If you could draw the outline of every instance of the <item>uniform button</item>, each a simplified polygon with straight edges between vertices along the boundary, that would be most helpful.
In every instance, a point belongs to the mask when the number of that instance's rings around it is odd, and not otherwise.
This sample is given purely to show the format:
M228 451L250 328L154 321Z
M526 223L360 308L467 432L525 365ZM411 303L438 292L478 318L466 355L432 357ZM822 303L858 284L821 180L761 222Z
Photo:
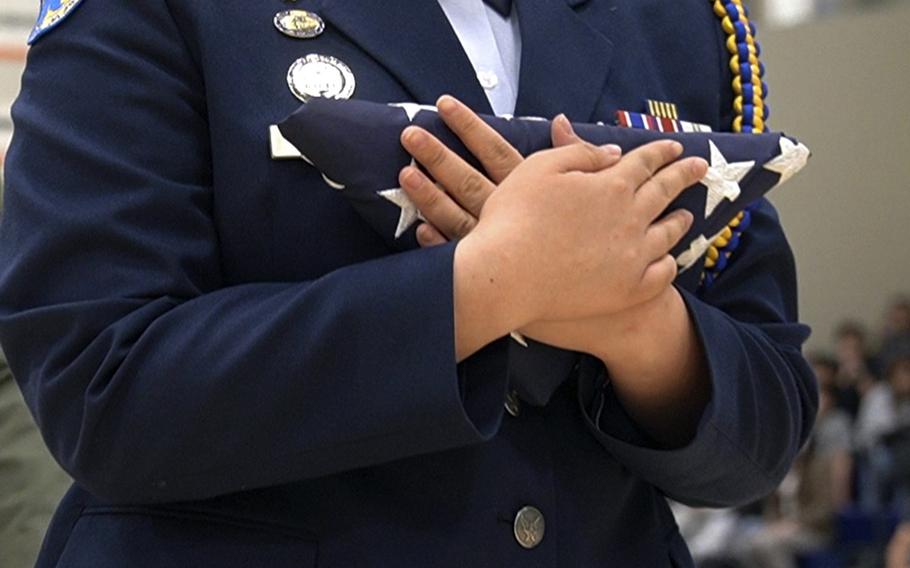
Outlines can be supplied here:
M524 506L516 515L513 527L515 537L518 543L525 549L533 549L539 545L543 539L545 531L545 520L540 510L532 506Z
M489 90L493 89L497 86L499 81L497 75L492 71L484 70L477 73L477 77L480 84L484 89Z
M514 390L507 393L504 404L505 410L513 417L519 417L521 409L520 401L516 392Z

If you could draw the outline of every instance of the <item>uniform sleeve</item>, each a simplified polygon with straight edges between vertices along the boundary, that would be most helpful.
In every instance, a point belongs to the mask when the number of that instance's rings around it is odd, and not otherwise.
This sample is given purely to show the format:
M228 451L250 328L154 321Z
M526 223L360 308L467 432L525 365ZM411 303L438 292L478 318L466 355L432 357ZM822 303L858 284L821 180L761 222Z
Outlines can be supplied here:
M0 341L52 453L79 484L102 498L123 502L154 502L195 499L307 478L488 440L500 424L506 377L505 341L496 342L460 366L455 365L453 326L453 245L400 254L339 269L313 281L224 285L213 215L212 173L205 91L199 71L163 0L128 2L90 0L32 48L14 112L15 134L7 161L5 212L0 232Z
M713 395L702 416L694 439L682 449L661 449L641 431L627 415L610 388L603 365L587 357L581 370L579 396L588 424L601 443L623 464L676 500L695 506L729 506L747 503L772 491L787 473L792 462L809 435L817 408L817 389L812 371L799 351L809 332L807 327L797 323L796 281L793 257L771 204L762 200L731 264L702 298L680 290L705 351Z

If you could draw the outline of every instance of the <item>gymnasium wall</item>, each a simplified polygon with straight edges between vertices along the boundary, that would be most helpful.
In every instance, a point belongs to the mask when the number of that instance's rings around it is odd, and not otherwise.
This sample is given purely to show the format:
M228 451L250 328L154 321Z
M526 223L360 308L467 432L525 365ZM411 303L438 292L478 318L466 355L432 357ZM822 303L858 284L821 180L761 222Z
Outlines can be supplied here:
M897 2L859 13L827 18L820 22L783 29L759 29L770 86L771 126L800 137L815 153L805 173L772 193L772 201L777 205L798 259L801 315L815 330L809 346L828 347L835 324L844 317L858 319L877 331L886 302L895 294L910 292L910 68L910 2Z

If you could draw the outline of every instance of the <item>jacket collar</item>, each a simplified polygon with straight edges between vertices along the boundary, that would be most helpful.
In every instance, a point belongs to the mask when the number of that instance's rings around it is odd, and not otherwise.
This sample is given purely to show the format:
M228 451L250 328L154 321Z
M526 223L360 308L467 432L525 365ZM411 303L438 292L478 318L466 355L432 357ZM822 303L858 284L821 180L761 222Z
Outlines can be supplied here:
M612 59L613 45L604 35L590 26L566 3L549 0L518 0L517 5L522 37L521 67L516 115L536 115L550 118L561 112L576 121L589 121L602 94ZM570 4L581 4L587 0L569 0Z
M401 83L417 103L432 104L441 94L452 94L477 111L490 114L492 110L468 58L439 5L434 0L359 2L356 7L341 0L318 0L318 13L388 69ZM522 38L522 57L516 115L535 115L551 117L562 111L575 120L589 120L600 95L609 69L612 50L610 41L588 25L572 9L590 0L516 0Z
M417 103L434 104L438 97L447 93L453 95L478 112L493 113L470 63L444 13L435 0L393 1L368 1L353 3L336 0L321 0L319 14L380 63L401 83Z

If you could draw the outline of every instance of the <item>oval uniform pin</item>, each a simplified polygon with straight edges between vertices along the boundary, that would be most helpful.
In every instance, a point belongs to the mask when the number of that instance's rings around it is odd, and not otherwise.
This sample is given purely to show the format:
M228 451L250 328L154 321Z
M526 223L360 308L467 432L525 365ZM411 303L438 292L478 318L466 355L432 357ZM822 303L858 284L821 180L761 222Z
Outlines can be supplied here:
M288 85L293 94L302 101L306 102L313 97L318 97L334 99L350 99L355 89L355 78L350 68L343 62L333 57L317 54L309 54L297 60L290 66L287 76Z
M277 13L274 18L274 25L280 32L290 37L304 39L314 38L322 34L325 28L324 22L317 14L303 10L285 10Z

